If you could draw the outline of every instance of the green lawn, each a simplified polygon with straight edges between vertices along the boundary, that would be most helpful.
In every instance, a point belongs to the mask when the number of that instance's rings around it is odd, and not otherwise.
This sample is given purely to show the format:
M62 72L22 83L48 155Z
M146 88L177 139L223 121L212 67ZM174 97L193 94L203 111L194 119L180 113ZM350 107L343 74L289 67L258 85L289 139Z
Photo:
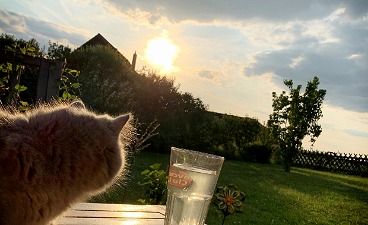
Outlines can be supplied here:
M284 173L282 166L250 163L238 161L225 160L219 180L218 185L236 184L240 190L247 194L243 213L228 216L225 224L312 224L368 224L368 178L330 173L298 168L292 168L291 173ZM130 165L131 171L125 182L127 187L117 185L109 194L94 199L94 201L139 204L137 200L142 195L143 189L136 183L142 179L140 172L153 163L162 163L162 168L166 169L169 162L169 155L146 153L140 153ZM206 223L212 225L221 224L222 215L213 205L209 211Z

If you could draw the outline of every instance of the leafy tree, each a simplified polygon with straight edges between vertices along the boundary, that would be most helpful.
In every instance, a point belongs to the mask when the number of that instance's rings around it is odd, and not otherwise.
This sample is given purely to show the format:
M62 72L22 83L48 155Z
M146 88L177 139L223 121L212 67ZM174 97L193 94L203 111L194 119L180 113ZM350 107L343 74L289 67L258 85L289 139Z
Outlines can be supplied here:
M69 66L80 72L79 78L80 88L80 98L88 105L97 111L112 114L118 114L124 112L131 111L132 87L130 80L131 75L130 65L126 65L117 52L109 47L100 45L96 46L89 46L77 49L71 53L70 58L68 61Z
M174 79L159 75L154 72L143 69L134 76L133 85L134 94L133 97L134 100L133 107L135 113L143 122L147 123L154 120L161 125L158 128L158 135L152 139L152 144L148 150L166 152L173 146L192 148L197 147L201 136L197 128L202 125L202 120L205 113L206 107L200 99L194 97L189 93L182 93L178 91L179 87L174 85Z
M284 84L289 88L290 92L288 95L284 90L279 96L274 92L272 93L273 101L273 112L269 118L268 125L271 130L272 136L277 140L280 147L281 155L283 159L285 171L289 172L294 159L297 154L302 147L302 141L306 135L311 137L310 141L314 144L314 143L322 131L321 126L317 124L318 120L323 116L321 109L326 90L317 88L320 83L318 77L314 77L314 80L308 82L304 93L302 95L301 90L302 86L300 85L293 89L293 80L284 80Z
M65 46L54 42L49 41L49 45L47 53L47 58L51 59L55 59L63 61L70 58L71 53L72 51L70 47L69 46Z

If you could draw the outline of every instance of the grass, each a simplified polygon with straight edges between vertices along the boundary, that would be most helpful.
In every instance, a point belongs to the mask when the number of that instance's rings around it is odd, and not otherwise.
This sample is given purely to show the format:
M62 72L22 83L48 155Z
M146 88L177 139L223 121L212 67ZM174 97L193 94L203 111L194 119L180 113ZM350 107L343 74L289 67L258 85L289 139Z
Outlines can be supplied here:
M323 224L368 224L368 178L331 173L293 167L291 173L286 173L281 166L260 164L237 161L225 160L218 183L218 185L236 184L240 190L247 194L247 198L244 203L243 213L227 216L225 224ZM150 165L156 163L161 163L163 170L167 168L170 156L151 153L142 153L136 156L130 167L132 169L125 187L118 185L107 194L94 198L93 201L104 202L139 204L137 201L143 193L143 189L137 184L143 177L139 174ZM223 214L211 205L206 223L213 225L221 224Z

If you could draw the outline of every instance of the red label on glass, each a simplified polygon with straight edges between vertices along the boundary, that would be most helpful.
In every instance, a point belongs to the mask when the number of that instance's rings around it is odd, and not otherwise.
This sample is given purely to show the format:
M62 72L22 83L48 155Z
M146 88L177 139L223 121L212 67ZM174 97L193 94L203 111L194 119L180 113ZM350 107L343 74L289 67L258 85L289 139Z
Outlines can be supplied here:
M192 180L190 176L183 171L181 170L176 169L172 167L171 166L169 173L168 184L173 186L180 187L187 187L191 184Z

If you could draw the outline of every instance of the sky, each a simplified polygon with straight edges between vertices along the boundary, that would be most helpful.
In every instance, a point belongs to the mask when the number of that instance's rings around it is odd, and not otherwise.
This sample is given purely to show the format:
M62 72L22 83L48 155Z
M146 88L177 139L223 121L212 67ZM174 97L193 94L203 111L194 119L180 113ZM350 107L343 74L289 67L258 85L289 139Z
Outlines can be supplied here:
M304 90L307 82L318 76L320 80L319 88L327 90L322 109L324 117L319 121L323 130L312 150L348 153L368 154L368 1L364 0L312 0L306 1L284 0L234 0L230 1L218 0L188 1L176 0L52 0L0 0L0 32L10 34L27 40L33 38L47 47L49 41L69 46L73 49L81 45L99 32L130 61L135 51L138 55L136 69L146 68L175 79L175 84L180 86L179 91L192 93L194 97L198 97L208 106L209 110L233 115L257 118L262 123L266 123L272 111L272 92L280 93L288 88L282 82L286 79L292 79L295 85L301 84ZM310 143L305 139L303 147L310 150Z

